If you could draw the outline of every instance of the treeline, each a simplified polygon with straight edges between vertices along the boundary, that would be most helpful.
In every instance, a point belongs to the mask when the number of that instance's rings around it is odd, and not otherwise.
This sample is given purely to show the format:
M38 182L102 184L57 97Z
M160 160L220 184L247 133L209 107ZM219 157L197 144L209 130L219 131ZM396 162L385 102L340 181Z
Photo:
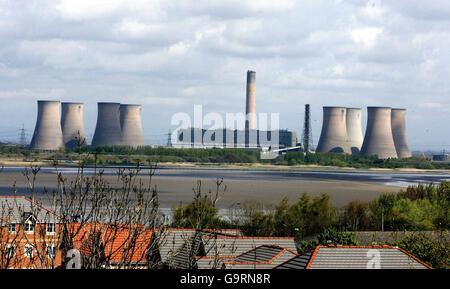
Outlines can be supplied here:
M280 156L275 159L261 159L259 150L237 149L195 149L191 148L181 149L158 147L157 148L146 146L135 148L127 146L84 146L80 149L82 153L88 153L93 156L96 155L97 159L95 161L94 157L86 158L87 164L96 162L101 165L132 165L138 162L156 162L160 163L169 162L186 162L220 164L245 164L260 163L278 165L287 165L291 166L300 165L312 165L359 168L388 168L392 169L399 168L436 169L450 169L450 162L433 162L425 158L419 157L413 157L405 159L394 159L380 160L375 156L362 156L345 154L327 153L317 153L289 152ZM79 148L71 149L61 149L55 152L47 152L31 151L25 148L17 146L0 146L0 153L5 156L10 157L21 157L25 160L31 160L36 161L44 159L72 160L76 160Z
M388 168L392 169L399 168L435 169L450 169L450 162L444 163L432 162L426 158L420 157L414 157L403 159L393 159L381 160L376 156L363 156L346 154L328 153L309 153L305 154L302 152L289 152L276 160L277 164L296 165L300 164L307 165L312 164L326 166L348 167L359 168Z
M137 157L141 157L143 161L164 162L194 162L217 163L254 163L259 161L259 151L239 149L180 149L159 147L155 148L147 146L135 148L124 146L100 146L96 147L90 146L84 146L81 150L85 153L96 153L102 155L128 155Z
M197 224L197 220L201 220L200 227L220 228L220 226L233 227L237 225L249 236L294 236L299 239L319 233L331 226L348 231L397 231L417 231L450 230L450 182L445 181L437 184L410 186L396 194L384 194L370 202L352 201L343 208L336 208L330 205L330 197L327 193L313 198L305 191L298 201L290 204L288 199L284 199L277 205L273 207L267 207L257 203L246 203L241 205L236 213L240 218L227 224L218 216L218 209L205 196L196 199L188 205L174 208L174 226L189 227ZM199 217L200 212L208 214Z

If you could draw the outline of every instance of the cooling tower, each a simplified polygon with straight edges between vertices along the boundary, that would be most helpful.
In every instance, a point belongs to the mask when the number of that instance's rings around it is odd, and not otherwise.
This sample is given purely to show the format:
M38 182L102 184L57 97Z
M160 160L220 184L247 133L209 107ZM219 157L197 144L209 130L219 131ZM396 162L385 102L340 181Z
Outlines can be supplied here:
M98 114L96 127L94 135L92 141L92 146L106 146L121 145L121 138L122 138L120 122L120 103L116 103L98 102Z
M142 125L141 112L142 108L141 105L122 104L120 107L120 123L122 131L122 145L132 146L133 147L144 146L145 144L143 133Z
M319 141L316 152L326 152L347 153L351 153L350 147L347 139L346 116L346 108L342 107L323 107L323 122L322 129Z
M84 129L83 116L83 111L84 103L62 103L62 108L61 125L63 137L63 141L64 145L68 148L74 148L78 146L79 142L79 136L81 139L81 144L84 145L86 144L86 138Z
M352 154L359 154L363 142L363 138L361 126L361 108L346 108L346 120L347 138Z
M30 147L31 149L46 150L56 150L63 147L63 139L61 127L60 122L60 101L38 101L38 113L36 125L32 139Z
M368 114L367 127L360 155L378 155L379 159L397 158L397 154L394 143L391 126L391 107L367 107Z
M255 130L256 128L256 111L255 107L256 107L255 85L255 81L256 73L253 71L248 71L247 74L246 100L246 127L245 125L246 130L250 129L251 130Z
M391 122L393 139L397 154L399 158L407 158L412 156L409 146L406 131L406 109L392 109L391 114Z

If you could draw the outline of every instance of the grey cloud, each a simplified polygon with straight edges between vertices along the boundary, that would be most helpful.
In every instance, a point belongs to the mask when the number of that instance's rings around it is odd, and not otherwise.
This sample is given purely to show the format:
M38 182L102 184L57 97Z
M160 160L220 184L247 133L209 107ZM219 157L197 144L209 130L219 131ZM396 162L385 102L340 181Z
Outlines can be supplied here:
M408 129L413 147L420 148L420 136L426 133L429 142L450 145L450 140L434 122L449 123L448 109L450 85L447 80L450 65L450 35L447 17L450 7L447 1L433 1L424 6L422 1L336 1L332 0L302 1L205 1L122 1L53 0L17 1L0 1L0 98L3 102L0 113L19 128L23 122L30 132L34 127L37 99L56 99L85 102L86 129L89 137L95 127L97 101L114 101L143 103L144 132L149 143L164 143L172 114L182 111L192 114L193 104L204 104L204 112L242 112L245 108L245 73L249 68L257 71L257 110L261 112L280 112L281 127L300 131L304 103L312 104L314 136L319 137L321 125L321 107L325 105L363 106L377 104L408 107ZM0 139L12 137L0 132Z

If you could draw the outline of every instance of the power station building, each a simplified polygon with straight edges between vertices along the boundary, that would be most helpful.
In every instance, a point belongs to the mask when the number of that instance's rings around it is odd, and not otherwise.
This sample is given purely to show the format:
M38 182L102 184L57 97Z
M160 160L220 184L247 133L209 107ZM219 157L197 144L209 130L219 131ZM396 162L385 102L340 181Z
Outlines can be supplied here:
M63 142L66 148L76 148L79 144L86 145L86 139L84 127L83 117L83 113L84 103L77 103L63 102L61 105L62 114L61 115L61 125L63 137Z
M276 145L280 148L286 148L295 146L297 142L297 137L295 132L284 130L261 131L259 130L239 130L223 129L209 130L197 128L178 129L176 142L172 143L173 147L178 148L230 148L253 149L258 149L271 146Z
M60 101L50 101L38 100L38 112L36 124L30 146L31 149L42 150L56 150L62 147L64 147L62 130L60 120Z

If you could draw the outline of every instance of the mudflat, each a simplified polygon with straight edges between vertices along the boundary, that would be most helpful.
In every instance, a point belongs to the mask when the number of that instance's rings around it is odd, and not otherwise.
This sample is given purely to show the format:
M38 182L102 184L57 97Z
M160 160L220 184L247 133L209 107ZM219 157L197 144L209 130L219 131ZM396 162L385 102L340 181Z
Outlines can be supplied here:
M193 194L193 188L197 186L197 182L201 180L203 192L215 192L216 188L215 182L217 177L223 177L226 192L220 194L220 199L217 204L222 209L226 209L239 203L250 201L257 201L269 205L278 204L283 198L287 198L291 202L297 201L301 196L303 192L307 192L313 197L318 196L322 193L327 193L331 198L331 204L337 207L341 207L354 200L370 201L384 193L397 193L402 187L391 183L404 180L411 182L423 180L436 181L450 177L446 174L437 176L430 175L400 174L394 175L384 172L359 173L345 172L319 172L313 171L309 172L269 171L253 171L229 169L225 170L197 169L192 170L188 168L182 170L166 168L157 171L151 183L156 186L159 194L160 206L164 208L170 208L181 203L186 204L192 200ZM13 185L15 185L18 195L30 195L29 184L21 169L5 169L0 175L0 195L13 195ZM48 197L44 196L43 190L51 191L57 186L57 176L50 167L39 172L35 185L36 197L45 204ZM112 186L120 186L113 169L109 169L104 176ZM69 182L75 178L74 171L62 171ZM142 177L143 182L147 183L147 179Z

